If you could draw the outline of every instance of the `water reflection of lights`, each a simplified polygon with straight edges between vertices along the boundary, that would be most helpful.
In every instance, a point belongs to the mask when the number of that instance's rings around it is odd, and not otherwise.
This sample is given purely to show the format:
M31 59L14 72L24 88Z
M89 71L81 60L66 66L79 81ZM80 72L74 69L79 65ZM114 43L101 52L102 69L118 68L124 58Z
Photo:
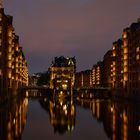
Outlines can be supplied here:
M30 96L29 95L27 90L26 93L26 97Z
M18 139L20 138L23 131L24 127L26 123L27 115L26 117L27 113L28 103L28 98L23 98L15 97L15 95L13 100L13 98L6 101L9 103L5 106L4 105L2 110L0 110L1 118L1 122L2 122L0 126L2 130L3 134L0 135L3 138L1 139L10 140Z
M13 124L15 125L16 121L15 117L13 120Z
M63 108L63 110L66 110L67 109L67 105L64 105Z
M68 90L67 92L65 91L58 91L60 92L55 92L56 95L58 95L57 98L52 98L54 99L47 100L47 102L44 101L44 99L40 101L41 104L43 108L47 110L48 111L49 109L50 117L50 122L53 127L54 127L54 131L59 133L61 134L66 132L70 132L74 130L75 123L75 119L76 111L75 106L73 102L73 99L71 98L64 98L64 95L68 95Z
M68 131L71 132L74 130L74 126L72 125L73 126L68 125Z
M28 105L28 101L29 103L28 98L25 98L24 100L24 104L27 108Z
M120 115L120 118L124 117L123 116L122 112Z
M66 116L68 113L68 111L67 110L64 111L65 113Z
M61 107L63 104L63 102L61 100L60 103Z
M114 109L114 108L112 106L110 109L112 113Z
M59 96L61 99L64 95L64 92L62 91L60 91Z
M140 132L140 124L138 127L138 131Z

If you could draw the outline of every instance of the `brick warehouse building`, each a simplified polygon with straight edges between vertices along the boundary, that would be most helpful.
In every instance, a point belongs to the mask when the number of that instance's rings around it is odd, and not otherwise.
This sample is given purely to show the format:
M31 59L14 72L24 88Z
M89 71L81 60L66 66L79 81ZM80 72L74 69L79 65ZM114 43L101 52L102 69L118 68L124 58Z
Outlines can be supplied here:
M22 48L19 44L19 38L14 32L14 28L12 23L13 21L13 17L8 15L5 15L4 13L4 9L2 8L0 8L0 46L0 84L1 90L11 88L19 88L23 86L27 86L28 84L28 75L27 62L23 53Z

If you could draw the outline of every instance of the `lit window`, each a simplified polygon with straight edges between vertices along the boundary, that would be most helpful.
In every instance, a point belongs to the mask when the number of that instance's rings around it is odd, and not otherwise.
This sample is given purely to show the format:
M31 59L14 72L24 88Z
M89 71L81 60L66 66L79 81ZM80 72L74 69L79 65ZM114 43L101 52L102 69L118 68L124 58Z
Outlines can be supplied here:
M127 38L127 33L125 32L124 31L123 36L124 39Z
M125 40L123 44L125 48L127 45L127 41Z
M12 39L9 39L8 43L9 41L9 44L12 44Z
M98 65L97 70L100 70L100 67Z
M128 53L128 48L124 48L124 53Z
M124 60L126 60L128 58L127 55L124 55Z
M128 76L126 75L124 75L124 81L127 81L128 80Z
M8 73L8 78L11 78L12 74L11 76L11 72Z
M113 71L117 70L115 69L117 68L113 67Z
M9 30L8 35L10 37L12 37L13 33L12 35L12 30Z
M12 63L10 62L8 62L8 67L11 68L12 67Z
M124 72L127 72L128 70L126 66L124 69Z
M19 49L18 44L16 47L16 51L20 50Z
M115 50L115 46L113 45L112 49Z
M97 82L98 86L100 83L101 82Z
M117 53L113 52L113 56L116 56L116 54Z
M125 66L129 63L127 61L124 61L124 66Z
M9 53L8 58L8 60L11 60L12 57Z
M12 48L10 46L8 49L9 54L12 50Z

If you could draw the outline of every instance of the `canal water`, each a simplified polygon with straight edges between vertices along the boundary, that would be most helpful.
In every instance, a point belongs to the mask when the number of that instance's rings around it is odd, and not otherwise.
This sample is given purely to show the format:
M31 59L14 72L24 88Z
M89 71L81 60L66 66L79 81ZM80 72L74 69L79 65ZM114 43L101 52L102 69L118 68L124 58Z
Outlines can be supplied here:
M0 139L7 140L44 140L48 139L55 140L85 140L89 139L104 140L140 140L140 103L130 101L122 100L84 99L59 99L61 98L55 100L51 98L34 96L35 97L19 97L11 99L9 102L3 103L0 106Z

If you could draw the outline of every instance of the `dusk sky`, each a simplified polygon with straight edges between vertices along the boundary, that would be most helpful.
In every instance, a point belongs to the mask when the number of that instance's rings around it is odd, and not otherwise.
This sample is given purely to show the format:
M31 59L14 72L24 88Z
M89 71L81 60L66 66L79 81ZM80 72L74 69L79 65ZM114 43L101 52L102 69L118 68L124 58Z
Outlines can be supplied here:
M117 40L121 37L123 29L129 26L132 22L136 22L138 17L140 16L140 0L5 0L4 6L5 8L5 13L14 16L14 23L15 31L20 37L20 43L23 48L25 56L26 56L30 73L43 71L47 70L55 56L75 56L77 61L77 71L89 69L94 65L97 61L102 60L103 56L111 47L113 42Z

